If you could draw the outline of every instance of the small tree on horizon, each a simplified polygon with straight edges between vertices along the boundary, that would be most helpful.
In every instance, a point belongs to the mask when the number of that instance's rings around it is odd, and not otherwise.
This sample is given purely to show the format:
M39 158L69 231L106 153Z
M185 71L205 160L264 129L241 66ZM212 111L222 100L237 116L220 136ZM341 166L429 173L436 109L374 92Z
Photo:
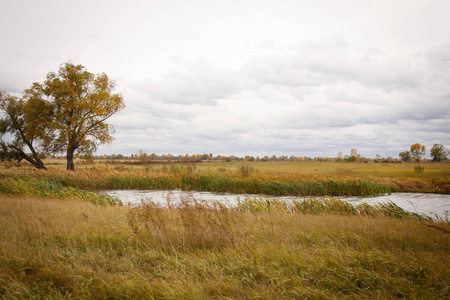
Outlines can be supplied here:
M446 161L447 159L447 157L450 153L450 152L446 147L441 144L434 144L432 148L431 149L430 153L433 161L437 162Z
M419 162L421 161L421 157L426 154L425 146L420 144L421 143L417 143L412 145L411 146L410 151L411 155L415 160L415 161Z
M408 162L411 158L411 152L409 151L403 151L405 152L401 152L399 155L399 157L403 160L401 161Z
M421 143L418 143L411 145L410 151L412 156L418 164L414 167L414 170L418 173L422 173L424 170L424 166L423 168L420 164L422 155L425 155L426 151L425 150L425 146L420 144Z

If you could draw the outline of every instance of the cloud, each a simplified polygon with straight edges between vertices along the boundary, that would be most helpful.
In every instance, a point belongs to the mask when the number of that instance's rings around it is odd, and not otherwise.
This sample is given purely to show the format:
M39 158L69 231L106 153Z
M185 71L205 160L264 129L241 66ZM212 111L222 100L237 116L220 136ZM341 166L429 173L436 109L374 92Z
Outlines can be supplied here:
M166 103L172 103L189 105L199 103L213 105L216 100L227 98L240 89L241 81L235 75L237 74L232 70L215 68L211 63L204 60L199 60L185 66L184 69L172 71L164 75L162 79L157 81L151 80L145 80L133 86L136 90L147 95L149 99L160 101Z
M303 43L281 53L276 49L265 57L250 60L239 68L229 69L219 67L210 62L198 61L185 65L183 69L169 72L158 81L145 80L128 86L128 90L135 99L130 99L129 111L116 119L118 132L132 132L137 136L143 136L142 148L184 153L223 153L243 155L250 154L323 155L334 156L340 151L358 147L369 156L377 154L392 155L417 141L427 144L437 140L446 141L450 136L450 103L448 81L450 72L445 59L450 52L448 46L437 47L410 57L392 57L375 49L355 49L341 40L326 40L321 42ZM123 135L128 139L132 140L138 137ZM133 152L131 144L127 152Z

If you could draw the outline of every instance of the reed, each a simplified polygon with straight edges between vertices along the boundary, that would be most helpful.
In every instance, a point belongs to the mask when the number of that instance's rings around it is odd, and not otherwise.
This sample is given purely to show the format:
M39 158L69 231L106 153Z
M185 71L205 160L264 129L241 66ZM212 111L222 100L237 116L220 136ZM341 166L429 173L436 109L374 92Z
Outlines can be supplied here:
M232 245L236 238L236 227L234 227L237 216L234 209L225 206L217 202L213 203L198 200L191 197L182 197L177 204L170 204L170 209L165 208L149 199L144 199L139 207L133 208L127 215L128 223L136 236L144 247L151 248L158 244L165 251L187 251L195 249L213 249L222 248L226 246Z
M84 189L170 189L179 188L190 190L278 195L305 195L310 196L305 201L272 199L261 197L247 198L239 204L238 209L244 211L267 211L313 213L359 214L370 216L390 216L400 218L422 219L426 217L405 211L391 202L373 205L362 204L355 207L350 204L332 197L324 198L310 198L315 195L323 196L331 194L342 195L367 195L391 191L376 183L357 180L338 181L330 179L316 180L306 179L300 182L290 181L272 181L262 177L249 178L249 173L242 177L228 177L215 174L211 175L193 174L192 169L172 168L169 174L146 175L133 173L113 172L105 172L102 177L98 172L93 173L88 171L82 172L31 172L23 174L16 172L1 172L0 193L10 195L88 201L96 204L113 205L121 204L119 200L110 196L82 190Z
M376 216L367 218L361 215L326 213L295 213L279 211L244 212L202 203L193 199L185 199L178 206L171 202L171 208L162 208L147 201L142 207L101 206L83 202L0 196L0 298L9 299L37 298L114 299L245 299L255 298L276 299L449 299L450 273L448 268L450 247L449 223L441 222L431 224L444 230L428 226L428 221Z
M331 197L325 198L306 198L302 201L296 200L287 200L274 198L260 197L249 197L238 203L237 210L247 212L277 212L290 213L313 214L326 214L349 215L355 215L375 217L391 217L399 219L407 219L433 221L430 217L406 211L392 202L382 203L371 205L364 203L355 206L342 200Z
M117 199L107 195L101 195L94 192L84 191L77 187L72 186L69 184L65 185L58 180L53 180L50 178L43 178L26 176L22 178L12 177L3 177L0 181L0 193L8 195L23 196L58 199L86 201L96 204L105 205L115 205L122 203Z
M152 190L159 189L175 189L220 192L260 194L284 196L292 195L297 196L356 196L373 195L394 192L396 189L388 185L369 180L353 178L336 179L322 176L294 175L276 175L253 173L233 173L197 172L193 169L182 167L174 167L166 172L154 172L120 171L110 169L70 172L66 171L47 171L43 172L31 171L0 170L1 178L11 178L29 181L35 180L51 182L65 186L89 190L128 189Z

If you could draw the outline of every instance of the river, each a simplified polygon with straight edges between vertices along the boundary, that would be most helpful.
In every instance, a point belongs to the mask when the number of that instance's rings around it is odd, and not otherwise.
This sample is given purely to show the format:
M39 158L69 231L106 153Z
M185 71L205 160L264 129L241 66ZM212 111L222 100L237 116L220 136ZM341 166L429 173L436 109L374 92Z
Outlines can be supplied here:
M450 218L449 214L450 208L450 195L417 193L395 193L391 194L365 197L335 197L355 205L365 202L371 204L387 202L391 201L405 210L429 216L435 219L439 218L445 220ZM159 203L163 206L167 206L167 199L169 198L171 202L175 203L183 197L192 197L198 200L213 201L218 201L228 206L236 205L238 201L250 197L259 197L260 195L222 193L202 192L195 192L176 190L171 191L167 190L112 190L101 192L116 197L122 201L124 205L139 205L142 199L151 199L154 203ZM275 198L290 200L301 200L306 199L303 197L287 196L283 197L269 196L264 197Z

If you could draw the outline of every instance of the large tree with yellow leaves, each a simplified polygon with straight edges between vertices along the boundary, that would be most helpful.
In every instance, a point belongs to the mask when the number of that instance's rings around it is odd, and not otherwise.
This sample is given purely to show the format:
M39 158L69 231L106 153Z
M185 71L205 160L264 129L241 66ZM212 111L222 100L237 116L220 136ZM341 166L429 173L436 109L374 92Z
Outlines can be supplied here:
M96 75L87 71L84 66L68 62L62 65L57 73L49 72L44 83L35 83L25 93L29 99L34 100L45 101L51 111L52 121L48 124L49 130L43 141L43 145L47 151L55 153L65 153L67 158L67 170L74 170L74 153L89 154L95 151L98 145L110 143L112 139L113 127L105 122L110 117L125 107L122 96L117 93L113 93L115 86L115 82L111 80L104 73Z

